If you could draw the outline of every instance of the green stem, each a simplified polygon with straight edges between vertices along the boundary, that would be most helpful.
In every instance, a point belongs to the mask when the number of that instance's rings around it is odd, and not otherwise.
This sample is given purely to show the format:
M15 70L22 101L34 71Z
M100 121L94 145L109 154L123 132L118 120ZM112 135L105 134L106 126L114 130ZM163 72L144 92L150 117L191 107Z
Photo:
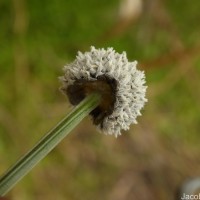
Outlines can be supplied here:
M75 127L79 124L81 120L85 117L99 104L100 100L100 95L98 94L92 94L87 97L78 105L56 126L40 140L37 144L14 165L0 178L0 196L3 196L12 189L15 184L22 178L41 160L60 142L61 142L68 133Z

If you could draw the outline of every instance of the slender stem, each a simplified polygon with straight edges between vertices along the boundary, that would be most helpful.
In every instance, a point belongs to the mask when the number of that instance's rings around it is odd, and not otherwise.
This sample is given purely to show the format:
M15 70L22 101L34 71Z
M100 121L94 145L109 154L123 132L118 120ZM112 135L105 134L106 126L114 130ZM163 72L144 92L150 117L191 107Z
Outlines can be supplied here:
M4 196L7 192L11 190L16 183L22 178L41 160L60 142L61 142L64 137L77 125L79 124L81 120L85 117L99 104L100 100L100 95L98 94L92 94L87 97L69 113L66 117L51 130L26 154L12 167L0 178L0 196Z

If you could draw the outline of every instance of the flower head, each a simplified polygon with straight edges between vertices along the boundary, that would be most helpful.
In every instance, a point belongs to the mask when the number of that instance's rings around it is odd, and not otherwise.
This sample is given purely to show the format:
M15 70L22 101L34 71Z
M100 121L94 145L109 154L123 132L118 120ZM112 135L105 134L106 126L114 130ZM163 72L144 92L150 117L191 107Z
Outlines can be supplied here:
M64 67L64 74L61 78L63 85L61 89L64 93L68 95L69 100L73 105L77 105L84 97L93 92L99 92L102 96L101 104L90 113L93 118L94 123L103 133L117 136L121 134L121 130L128 130L131 123L137 123L136 119L141 114L140 111L147 100L145 96L147 86L145 86L145 77L144 72L136 69L137 62L128 62L125 51L121 54L114 51L113 48L103 49L95 49L95 47L91 47L91 51L83 53L79 52L76 58L72 63L68 64Z

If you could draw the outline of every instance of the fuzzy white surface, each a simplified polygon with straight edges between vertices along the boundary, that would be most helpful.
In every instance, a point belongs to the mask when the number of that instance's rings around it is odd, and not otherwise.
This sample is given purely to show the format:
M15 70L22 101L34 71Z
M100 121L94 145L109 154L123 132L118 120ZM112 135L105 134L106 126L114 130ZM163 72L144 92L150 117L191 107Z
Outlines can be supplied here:
M117 82L116 101L114 105L114 109L112 114L104 118L103 123L103 127L101 130L103 133L117 136L121 134L121 130L128 130L131 123L137 123L136 118L141 114L140 112L144 105L147 100L145 97L147 86L145 86L145 76L144 72L136 69L137 61L129 62L125 52L121 54L117 53L113 48L103 49L95 49L95 47L91 47L91 51L83 53L79 52L76 58L73 63L67 64L64 68L64 76L60 78L64 87L67 88L68 86L73 84L75 80L80 79L85 79L89 81L95 81L99 75L106 75L110 77L115 79Z

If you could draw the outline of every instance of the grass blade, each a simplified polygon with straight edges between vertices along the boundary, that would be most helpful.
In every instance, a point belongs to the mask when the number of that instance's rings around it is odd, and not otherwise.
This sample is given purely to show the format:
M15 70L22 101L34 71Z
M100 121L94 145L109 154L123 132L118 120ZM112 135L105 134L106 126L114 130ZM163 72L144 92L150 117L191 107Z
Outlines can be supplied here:
M15 184L27 174L31 169L51 151L58 143L62 141L65 137L73 128L79 124L81 120L85 117L99 104L100 100L100 95L98 94L92 94L87 97L78 105L56 126L45 135L37 144L14 165L0 178L0 196L4 196L7 192L11 190Z

